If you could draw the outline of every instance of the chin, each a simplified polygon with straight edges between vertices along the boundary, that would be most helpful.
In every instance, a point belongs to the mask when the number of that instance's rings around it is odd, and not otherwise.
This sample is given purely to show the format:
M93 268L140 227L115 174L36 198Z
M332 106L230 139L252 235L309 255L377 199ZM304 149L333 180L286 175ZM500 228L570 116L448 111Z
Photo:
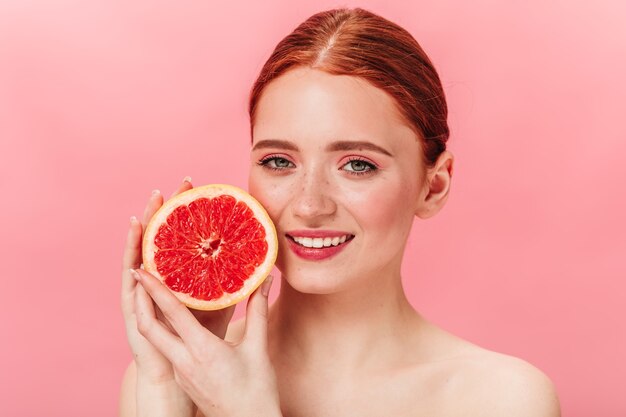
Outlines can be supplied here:
M311 271L293 270L285 269L278 267L281 272L283 282L297 292L305 294L314 294L323 295L335 293L343 289L341 283L330 278L328 274L322 273L315 274Z

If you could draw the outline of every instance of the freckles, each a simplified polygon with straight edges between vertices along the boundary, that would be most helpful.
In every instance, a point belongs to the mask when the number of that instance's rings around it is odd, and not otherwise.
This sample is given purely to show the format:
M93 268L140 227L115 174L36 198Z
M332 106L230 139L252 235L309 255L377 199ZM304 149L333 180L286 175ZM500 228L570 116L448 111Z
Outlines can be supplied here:
M273 184L259 189L259 200L269 213L273 213L274 207L277 202L280 201L280 197L281 191L279 185Z
M283 211L288 204L291 197L295 194L293 191L294 187L292 185L282 182L272 182L270 183L265 183L257 188L260 203L265 207L272 220L276 222Z

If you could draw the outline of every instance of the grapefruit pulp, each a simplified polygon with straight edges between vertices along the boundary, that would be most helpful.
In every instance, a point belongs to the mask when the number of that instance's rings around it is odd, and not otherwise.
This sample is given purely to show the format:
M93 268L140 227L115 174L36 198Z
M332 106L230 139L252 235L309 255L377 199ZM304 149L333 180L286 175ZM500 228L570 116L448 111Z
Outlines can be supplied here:
M145 229L142 247L144 269L152 274L168 287L179 300L189 307L199 310L218 310L237 303L254 291L271 271L277 256L278 245L275 227L262 205L245 191L230 185L212 184L194 188L171 198L155 213Z

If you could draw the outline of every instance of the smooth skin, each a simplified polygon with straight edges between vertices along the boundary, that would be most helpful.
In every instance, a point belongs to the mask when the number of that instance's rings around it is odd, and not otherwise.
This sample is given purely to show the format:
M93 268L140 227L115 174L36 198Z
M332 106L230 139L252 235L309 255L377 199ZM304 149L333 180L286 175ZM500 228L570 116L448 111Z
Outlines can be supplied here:
M249 191L264 205L277 228L280 243L277 264L282 273L280 295L267 311L267 296L252 295L246 319L231 323L224 341L207 336L207 331L156 282L143 272L141 283L148 293L137 292L134 310L149 319L138 329L164 356L157 362L164 370L167 357L174 361L173 374L188 397L200 401L198 415L234 416L267 415L300 416L460 416L555 417L560 415L558 399L552 382L539 370L520 359L486 350L446 332L424 319L408 302L401 283L400 265L413 220L430 218L444 207L450 188L453 166L453 155L446 150L431 168L422 162L420 143L414 132L404 123L388 94L355 77L333 75L313 69L295 68L270 83L262 95L253 132ZM339 230L355 236L342 252L331 258L313 262L298 257L287 247L288 231L301 229ZM228 389L238 394L235 403L199 370L195 376L177 377L177 362L184 363L186 340L200 353L207 342L205 353L220 361L220 369L201 368L227 377ZM123 381L121 416L137 416L129 403L154 389L154 384L140 384L151 362L140 365L131 363ZM152 329L160 318L150 310L149 293L181 337L161 325L159 337ZM190 415L183 395L173 389L163 397L178 405L179 415ZM240 369L254 369L250 357L265 365L246 375ZM250 356L224 352L243 350L240 346L249 346ZM254 413L249 415L251 402L242 400L249 396L255 404ZM132 274L126 274L126 286L131 289ZM263 381L263 386L252 384L249 379ZM131 235L126 251L134 244ZM151 360L160 356L152 351Z

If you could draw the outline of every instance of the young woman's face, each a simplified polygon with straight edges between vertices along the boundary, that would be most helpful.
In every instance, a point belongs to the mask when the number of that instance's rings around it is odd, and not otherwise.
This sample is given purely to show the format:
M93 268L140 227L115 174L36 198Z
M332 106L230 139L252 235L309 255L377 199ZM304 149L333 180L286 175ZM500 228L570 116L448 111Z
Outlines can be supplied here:
M300 292L324 294L344 290L359 282L378 279L399 273L402 254L421 195L425 190L425 171L421 157L421 147L413 131L403 123L389 96L383 91L356 77L338 76L307 68L296 68L275 79L266 87L258 104L253 134L249 190L266 208L277 228L279 245L277 265L290 285Z

